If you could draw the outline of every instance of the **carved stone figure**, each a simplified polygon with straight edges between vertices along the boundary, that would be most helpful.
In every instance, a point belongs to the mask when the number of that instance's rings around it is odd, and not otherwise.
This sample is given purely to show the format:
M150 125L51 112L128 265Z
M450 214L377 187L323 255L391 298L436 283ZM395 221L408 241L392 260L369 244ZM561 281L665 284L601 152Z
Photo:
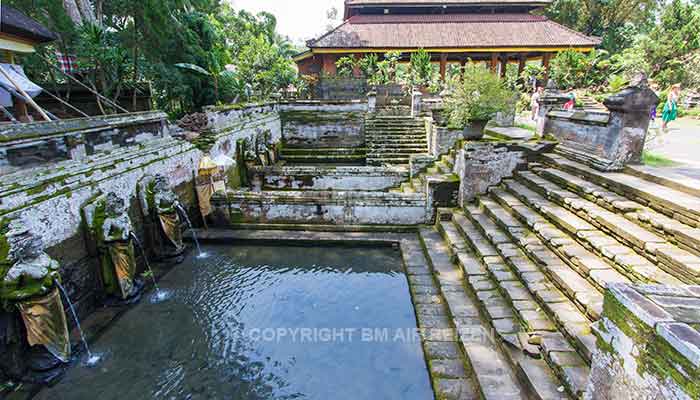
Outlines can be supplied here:
M59 290L56 283L60 280L58 262L50 258L43 250L43 241L20 222L16 220L10 223L4 238L9 246L7 259L2 261L0 268L0 299L4 304L17 306L25 327L27 343L33 356L43 360L38 362L41 366L41 371L44 372L69 361L71 352L70 340L65 313ZM53 357L46 355L47 350ZM29 360L30 367L33 361Z
M97 233L98 247L101 265L101 275L106 293L122 300L137 300L143 285L135 279L136 265L133 228L125 206L124 200L114 193L109 193L104 200L104 219Z
M144 216L151 221L150 237L156 257L160 259L172 258L176 258L178 263L182 261L185 245L183 244L182 223L178 210L179 204L177 197L170 187L168 180L165 176L157 174L146 184L145 203Z

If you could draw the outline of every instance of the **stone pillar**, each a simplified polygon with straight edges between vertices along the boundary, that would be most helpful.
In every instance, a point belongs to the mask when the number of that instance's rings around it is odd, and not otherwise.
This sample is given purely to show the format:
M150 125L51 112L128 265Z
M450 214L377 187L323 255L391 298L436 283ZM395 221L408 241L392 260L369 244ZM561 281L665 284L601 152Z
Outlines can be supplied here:
M411 116L414 118L420 117L421 109L422 94L419 89L415 86L412 90L412 95L411 97L412 101Z
M615 141L609 153L609 158L613 163L612 167L621 169L625 165L629 163L640 163L650 121L649 117L651 109L659 103L659 97L649 88L646 76L640 76L634 84L611 96L604 100L604 104L610 112L610 119L608 126L611 131L609 137Z
M565 93L559 91L553 81L549 80L542 96L538 101L540 107L537 117L536 133L540 136L544 136L547 123L547 114L554 108L560 108L569 100Z
M367 93L368 105L368 112L371 113L377 112L376 111L377 93L375 88L373 88Z

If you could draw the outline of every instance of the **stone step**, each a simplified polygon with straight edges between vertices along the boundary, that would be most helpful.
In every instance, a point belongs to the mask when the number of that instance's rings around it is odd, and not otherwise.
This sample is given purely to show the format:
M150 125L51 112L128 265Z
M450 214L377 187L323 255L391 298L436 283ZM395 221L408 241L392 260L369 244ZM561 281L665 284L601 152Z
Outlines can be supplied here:
M495 249L499 256L503 258L532 294L540 305L585 359L590 362L595 345L590 329L590 322L598 319L602 310L603 296L596 288L550 252L548 258L540 260L542 244L532 237L532 233L516 221L512 223L507 210L495 202L484 197L480 208L474 207L468 208L468 215L471 222ZM472 227L464 224L462 219L455 218L461 226ZM527 246L522 244L527 240Z
M650 207L673 218L679 219L693 227L700 228L700 198L629 174L621 173L606 173L595 170L583 164L575 162L555 154L546 154L541 157L548 164L578 176L585 178L629 199Z
M467 373L468 369L468 363L454 330L446 305L445 298L439 294L438 288L425 256L422 245L417 234L408 238L402 239L400 245L410 291L416 315L419 328L428 334L422 334L421 339L425 358L427 362L436 399L463 400L473 400L478 398L479 393L471 374Z
M638 225L665 237L671 243L684 250L700 256L700 228L694 228L680 221L653 210L636 202L628 200L597 185L560 170L551 168L534 169L539 175L548 180L566 188L590 201L595 203L608 210L621 215Z
M625 167L624 172L661 185L698 197L700 197L700 179L689 178L689 176L680 174L671 170L661 168L651 167L643 165L629 165Z
M403 148L415 148L413 147L427 148L427 144L426 141L421 141L418 140L414 141L389 142L373 141L369 143L369 149L376 148L386 147Z
M426 153L428 150L426 146L401 147L389 146L371 146L369 153L374 154L388 153L395 154L415 154Z
M292 163L363 163L366 159L365 155L291 155L287 154L280 156L280 159Z
M576 310L564 307L562 303L540 303L533 295L536 291L554 290L554 286L548 282L547 277L532 263L526 266L518 260L518 265L526 270L522 271L514 267L512 261L518 255L506 253L514 248L514 244L502 234L496 234L496 238L501 237L499 245L488 238L482 229L488 229L492 234L499 229L486 217L483 222L488 221L492 226L486 227L471 221L460 212L456 212L452 221L440 224L452 224L453 233L449 228L444 229L445 235L459 238L447 240L455 242L463 238L474 248L489 247L484 243L489 243L492 249L487 254L497 253L497 255L484 256L479 259L458 253L457 257L468 280L488 276L509 307L518 318L523 331L511 338L506 338L506 342L513 343L520 353L520 363L527 359L544 358L548 363L549 376L557 375L557 379L551 380L544 387L549 388L546 395L538 398L559 398L566 397L557 390L562 382L571 396L578 398L586 388L575 376L588 374L588 365L572 346L567 347L568 359L579 358L575 369L570 368L574 365L558 365L553 363L546 351L546 347L530 343L549 343L554 340L560 341L563 337L558 331L565 326L574 331L571 342L584 346L574 338L582 338L591 343L592 337L587 323L580 325L581 321L590 322ZM477 297L493 304L501 304L496 295L480 291ZM521 251L519 258L527 259ZM470 214L470 218L476 214Z
M367 153L368 148L364 147L342 148L290 148L286 147L280 150L280 156L311 155L322 155L326 156L335 155L363 155Z
M496 189L492 190L495 199L510 210L517 219L524 224L542 241L542 257L549 257L553 254L565 262L581 276L585 278L601 292L611 282L631 283L630 279L616 270L613 266L597 255L585 248L556 226L551 223L532 206L528 199L542 198L537 193L529 189L520 183L512 180L505 180L504 185L511 197L504 195L503 191ZM533 259L537 259L537 253Z
M517 180L535 191L536 195L527 199L531 205L537 204L536 208L575 240L601 257L635 282L679 285L684 283L657 266L656 250L660 248L673 255L678 254L667 241L659 236L652 233L625 219L569 192L529 171L521 171L516 174ZM677 257L676 262L680 265L685 259ZM548 201L549 197L557 201Z
M530 172L521 172L517 174L518 179L539 193L580 216L611 237L615 238L617 242L610 241L606 235L596 235L578 234L579 241L586 243L608 258L621 265L636 277L638 281L643 282L676 285L697 283L700 278L700 257L676 246L668 241L665 237L652 232L625 217L588 200L580 198L577 194L561 188L558 184ZM633 253L626 251L620 244L633 250Z
M463 273L452 261L449 248L442 239L439 233L432 228L424 227L420 229L421 239L428 262L437 281L441 293L446 302L452 323L456 329L459 341L463 350L467 357L469 368L480 394L479 398L487 400L500 400L523 399L527 397L519 385L514 371L489 334L491 327L480 319L479 307L476 301L468 295L465 290ZM502 331L513 330L515 325L512 321L499 327ZM507 322L507 318L502 321Z

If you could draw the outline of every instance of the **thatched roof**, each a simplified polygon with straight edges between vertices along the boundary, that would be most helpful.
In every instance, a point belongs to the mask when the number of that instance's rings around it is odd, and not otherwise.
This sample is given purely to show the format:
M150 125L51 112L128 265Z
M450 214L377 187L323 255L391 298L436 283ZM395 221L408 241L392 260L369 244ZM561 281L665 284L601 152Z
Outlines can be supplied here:
M57 39L57 35L53 32L38 22L19 11L11 7L4 5L0 5L0 32L8 34L37 43L51 42Z

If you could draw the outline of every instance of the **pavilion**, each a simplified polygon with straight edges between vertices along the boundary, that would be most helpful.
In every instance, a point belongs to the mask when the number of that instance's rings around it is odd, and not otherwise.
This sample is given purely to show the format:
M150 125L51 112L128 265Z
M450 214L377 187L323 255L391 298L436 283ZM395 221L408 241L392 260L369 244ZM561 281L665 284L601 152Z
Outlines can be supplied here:
M535 13L550 4L552 0L345 0L344 22L333 30L307 43L309 50L294 57L301 75L334 75L336 71L335 63L338 58L346 56L361 57L368 53L382 54L391 51L401 51L403 59L408 59L411 53L423 48L430 53L434 63L439 63L441 75L444 79L448 64L463 65L469 60L489 63L493 71L505 75L506 63L517 63L521 72L527 61L540 60L546 68L555 53L570 49L588 53L600 44L600 39L579 33Z

